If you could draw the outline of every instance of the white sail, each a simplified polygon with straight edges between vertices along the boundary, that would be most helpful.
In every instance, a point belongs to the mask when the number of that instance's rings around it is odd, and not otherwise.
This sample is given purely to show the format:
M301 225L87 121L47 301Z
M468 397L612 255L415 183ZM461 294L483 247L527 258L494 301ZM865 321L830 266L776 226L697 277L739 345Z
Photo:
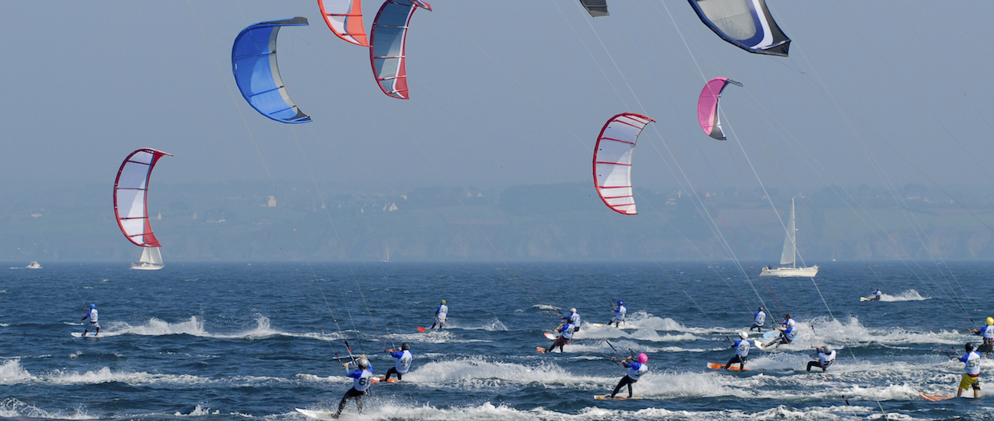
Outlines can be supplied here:
M796 237L795 218L794 201L792 198L792 207L787 228L787 232L783 249L780 265L785 266L789 265L796 268L795 262L796 260Z
M796 221L794 200L792 198L792 206L789 221L787 227L787 234L785 240L781 258L780 267L775 268L769 267L763 267L760 276L785 277L815 277L819 269L817 265L810 267L796 267L797 256L796 241Z
M163 268L163 261L161 256L160 247L143 247L143 251L139 263L133 264L132 269L145 270L157 270Z

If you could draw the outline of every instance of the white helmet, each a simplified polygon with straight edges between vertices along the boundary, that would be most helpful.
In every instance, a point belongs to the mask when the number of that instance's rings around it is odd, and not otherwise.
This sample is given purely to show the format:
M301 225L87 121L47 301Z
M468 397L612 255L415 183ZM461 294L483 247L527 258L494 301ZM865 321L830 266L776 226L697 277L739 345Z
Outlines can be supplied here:
M786 326L790 327L794 327L795 325L795 321L793 320L789 320L788 325Z
M576 311L576 309L575 308L571 308L570 311L571 313L575 313Z
M744 332L739 332L739 337L742 339L747 339L748 337L748 333Z
M367 368L369 365L369 361L365 358L360 358L357 360L357 364L358 368L363 369Z

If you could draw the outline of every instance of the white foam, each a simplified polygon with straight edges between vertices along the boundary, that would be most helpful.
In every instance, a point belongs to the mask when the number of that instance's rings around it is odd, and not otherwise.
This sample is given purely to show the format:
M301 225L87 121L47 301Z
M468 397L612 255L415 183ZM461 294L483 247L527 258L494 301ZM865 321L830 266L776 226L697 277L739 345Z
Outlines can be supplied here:
M17 419L21 418L38 419L69 419L78 420L95 419L99 417L89 416L84 410L77 408L71 413L67 414L60 411L51 412L25 403L20 401L15 398L8 398L0 402L0 417L7 419Z
M659 335L656 331L662 329L656 329L650 326L639 326L637 329L628 331L614 327L585 324L581 328L580 332L576 332L574 339L629 339L650 341L657 342L667 342L690 341L698 340L702 338L692 333L670 334Z
M902 327L894 327L882 329L868 328L862 325L856 317L850 317L847 322L818 318L799 323L797 327L798 333L794 342L786 347L790 349L808 349L812 346L827 344L833 345L862 344L873 343L891 345L918 344L958 344L963 342L967 335L957 332L944 330L937 332L909 331Z
M490 319L490 320L479 325L465 325L455 320L448 320L446 324L446 328L462 329L467 330L503 331L508 331L507 327L495 316Z
M552 361L537 361L533 364L527 365L491 360L480 357L473 357L423 364L404 376L404 381L431 388L460 389L499 388L508 384L519 384L540 383L547 386L564 386L572 388L593 388L617 379L574 374L565 370Z
M176 412L173 416L202 416L215 415L219 415L219 410L215 410L212 414L209 407L204 408L198 403L193 410L188 414L183 414L180 412Z
M414 405L387 398L373 398L362 414L361 418L371 420L406 419L459 421L464 420L581 421L618 420L698 420L702 419L715 420L736 420L747 419L766 420L771 419L836 420L842 417L852 417L856 414L872 414L875 409L871 407L851 406L810 407L802 409L792 409L782 405L757 412L748 412L737 410L697 411L673 411L657 407L634 410L621 410L596 407L585 407L574 413L555 412L541 407L528 410L518 410L503 404L497 405L487 402L477 405L438 408L428 404ZM355 416L354 407L350 407L342 414L343 418ZM334 408L308 408L314 410L334 411Z
M924 297L919 294L916 290L910 288L910 290L902 292L896 295L881 294L881 301L889 302L908 301L921 301L926 300L932 297Z
M16 384L35 379L21 366L18 359L13 360L5 361L0 367L0 384Z

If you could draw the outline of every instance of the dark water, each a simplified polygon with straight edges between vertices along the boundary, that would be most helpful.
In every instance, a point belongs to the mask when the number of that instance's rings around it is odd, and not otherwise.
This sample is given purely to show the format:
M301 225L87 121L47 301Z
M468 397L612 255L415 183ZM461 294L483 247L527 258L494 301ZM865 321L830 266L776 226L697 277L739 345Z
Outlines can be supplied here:
M984 360L982 398L930 403L920 399L917 393L954 394L963 367L946 356L977 337L965 333L994 312L988 299L994 292L990 264L960 263L923 269L914 263L835 263L823 266L817 279L751 279L751 285L733 265L713 266L703 263L657 264L456 264L412 265L393 263L354 265L278 264L170 264L159 272L131 271L124 265L45 265L44 270L4 269L0 284L0 417L24 419L304 419L294 408L330 410L352 384L334 357L347 354L344 337L356 352L367 352L377 374L383 374L395 361L381 351L410 341L415 364L402 383L375 385L361 417L351 403L345 414L352 419L523 419L576 420L625 419L843 419L875 417L889 412L891 418L991 418L994 384L988 382L992 364ZM747 373L726 373L705 369L707 362L724 362L732 355L726 338L747 327L760 300L778 316L789 310L799 322L799 339L774 351L751 351ZM606 339L625 356L629 351L648 353L650 370L635 386L636 401L594 401L592 395L608 393L626 371L609 361L615 354ZM559 321L547 305L578 309L586 324L564 354L539 355L534 347L550 343L542 335ZM825 374L803 372L812 346L827 344L839 349L839 361ZM91 301L100 309L101 339L72 338L84 328L78 321ZM609 320L612 300L626 300L630 320L625 330L588 325ZM449 302L449 324L445 330L419 334L417 326L430 327L434 308L442 298ZM882 303L859 302L877 286L886 294Z

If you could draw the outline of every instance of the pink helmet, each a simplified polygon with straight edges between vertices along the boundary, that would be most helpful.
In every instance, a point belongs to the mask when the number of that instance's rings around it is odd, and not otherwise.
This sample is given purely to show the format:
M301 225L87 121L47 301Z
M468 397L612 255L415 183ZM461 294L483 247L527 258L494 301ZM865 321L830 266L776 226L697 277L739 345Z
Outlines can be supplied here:
M638 356L638 362L642 364L646 363L648 359L648 356L644 353L640 353Z

